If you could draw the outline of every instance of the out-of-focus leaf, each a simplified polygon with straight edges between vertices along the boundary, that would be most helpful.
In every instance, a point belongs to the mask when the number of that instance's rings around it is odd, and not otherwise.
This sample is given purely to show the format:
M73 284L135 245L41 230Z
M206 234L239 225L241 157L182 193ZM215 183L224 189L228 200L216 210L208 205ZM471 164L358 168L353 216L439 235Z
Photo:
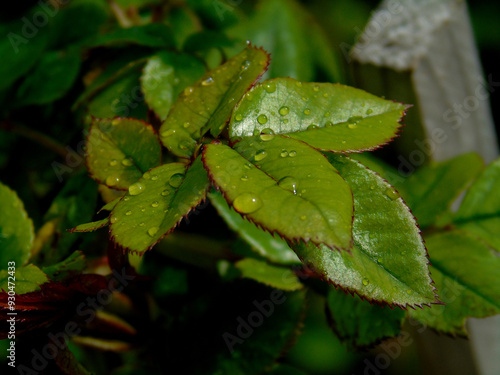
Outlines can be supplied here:
M51 21L51 48L60 48L71 43L72 45L79 44L94 37L108 18L109 14L109 9L102 0L73 0L63 8L58 8Z
M97 181L115 189L126 189L135 182L148 170L159 165L161 161L161 146L154 130L150 125L136 119L95 119L92 124L87 143L87 154L86 158L87 166L93 178Z
M327 300L327 314L332 328L339 338L347 345L352 348L366 347L371 346L386 338L395 336L399 333L405 313L402 309L397 309L392 310L388 307L382 307L378 305L371 305L367 301L363 301L356 295L352 296L340 291L335 290L331 288L328 293Z
M472 236L459 232L448 232L425 237L432 265L431 272L439 292L440 298L445 304L444 306L433 306L432 309L427 309L411 311L410 315L425 324L441 332L456 335L466 335L465 322L467 317L482 318L500 313L500 259L492 250Z
M80 52L76 49L72 49L65 51L54 51L46 53L39 62L34 70L25 79L20 85L16 95L17 97L16 105L19 107L34 104L40 105L52 102L63 97L72 86L78 75L81 63Z
M155 245L160 239L173 230L184 217L206 197L206 191L209 185L207 174L199 157L193 163L186 172L186 165L182 163L164 164L147 172L135 183L129 187L129 191L115 207L110 215L110 233L114 242L128 251L141 254Z
M352 194L349 187L322 154L303 143L292 139L266 134L255 137L249 137L236 144L234 150L222 144L211 144L206 146L203 153L204 163L214 184L221 190L225 198L241 215L272 233L277 233L291 241L311 241L316 244L325 244L332 248L348 250L352 247L352 223L353 209Z
M0 271L0 291L8 292L12 290L19 295L28 293L39 290L39 286L49 281L46 274L36 266L31 264L21 267L16 267L14 275L5 269ZM14 289L8 287L14 285Z
M166 118L171 106L181 92L188 86L192 84L202 76L205 71L203 64L198 60L187 54L179 54L164 51L150 58L145 66L141 81L142 89L144 93L145 99L149 106L158 116L162 121Z
M74 228L70 229L70 232L91 232L102 228L108 225L109 225L109 219L107 216L107 218L93 222L86 223L82 224L79 225Z
M266 285L279 289L289 291L295 291L303 288L303 284L298 279L297 275L290 269L271 265L266 262L250 258L246 258L235 263L235 267L241 272L242 277L253 279Z
M43 267L43 272L53 281L60 281L83 271L86 265L86 261L85 257L81 251L76 251L67 258L61 262L47 267Z
M48 43L49 32L48 28L38 28L29 21L33 16L36 11L40 11L40 7L35 7L25 16L28 22L23 22L23 18L6 24L0 25L0 34L4 36L0 41L0 56L2 56L2 62L0 65L0 91L8 88L19 78L26 74L32 67L36 65Z
M240 22L228 31L229 36L238 38L243 41L249 40L255 45L261 46L271 53L273 61L268 74L270 78L279 77L290 77L301 80L310 81L316 78L315 70L316 64L319 60L316 56L326 60L332 57L331 49L317 29L318 27L314 18L297 2L293 0L260 0L255 11L246 22ZM316 48L326 48L328 45L328 50L324 51ZM329 76L332 76L331 66L329 66Z
M303 83L290 78L280 78L266 81L256 86L246 93L232 115L230 123L230 137L250 136L267 128L277 134L285 134L289 137L303 141L315 148L327 151L347 152L372 150L391 141L395 136L400 126L399 122L407 106L379 98L364 91L339 84L319 83Z
M9 262L15 262L15 266L19 267L28 261L33 246L34 236L34 230L33 223L24 208L23 202L19 198L15 192L5 185L0 182L0 205L1 209L0 220L0 269L6 269L10 266Z
M96 93L88 104L87 110L89 114L96 118L128 117L145 120L148 109L144 99L140 84L141 71L138 69L140 65L135 65L135 69L131 69L114 81Z
M236 231L251 247L256 253L274 263L283 264L300 264L300 261L284 240L280 238L276 238L269 233L258 228L252 223L243 219L235 210L230 207L220 193L209 193L210 200L220 215L232 230Z
M217 134L222 131L229 119L234 106L267 68L269 57L265 51L252 47L247 48L224 64L207 73L192 86L185 89L173 106L167 118L161 127L160 132L161 141L171 152L178 156L188 158L192 156L199 140L210 128L213 134Z
M204 30L191 35L187 38L184 44L183 49L187 52L196 52L205 51L214 48L224 48L231 47L235 46L235 41L227 36L227 34L219 31L209 30Z
M210 29L222 29L237 22L241 17L241 12L236 1L231 2L218 0L215 1L211 0L188 0L189 7L194 10L202 20L208 27Z
M493 247L500 252L500 163L500 159L495 160L497 161L492 162L472 185L467 192L462 203L455 216L454 220L457 226L463 230L470 232L480 237Z
M428 269L426 253L420 233L414 218L394 188L379 176L362 165L347 157L328 153L329 159L352 189L354 200L354 211L353 236L355 244L351 256L344 253L332 252L323 246L317 247L300 244L292 247L305 264L335 285L368 299L404 307L437 302Z
M437 162L428 166L424 166L418 170L402 183L402 192L407 194L403 197L417 219L420 226L425 227L434 223L439 216L445 213L453 202L472 180L477 177L483 168L483 163L480 157L474 153L468 153L443 162Z
M139 26L134 26L127 28L116 28L116 29L99 36L90 44L92 47L103 46L120 46L130 44L134 44L156 48L175 48L175 43L172 31L169 27L161 23L151 23Z

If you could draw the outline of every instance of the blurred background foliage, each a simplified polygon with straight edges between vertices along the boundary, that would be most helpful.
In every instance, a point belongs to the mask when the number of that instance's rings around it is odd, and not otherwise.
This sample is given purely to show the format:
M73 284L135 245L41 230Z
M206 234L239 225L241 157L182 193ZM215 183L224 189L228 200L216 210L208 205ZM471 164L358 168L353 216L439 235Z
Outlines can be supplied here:
M192 79L240 51L247 40L270 51L273 61L266 78L288 76L307 81L352 83L348 64L341 45L353 46L378 2L371 0L296 1L292 0L235 1L213 0L162 1L158 0L74 0L55 12L57 0L10 2L0 15L0 102L0 180L17 192L43 241L37 253L36 264L47 265L60 261L77 249L83 250L89 259L106 254L106 232L68 236L66 229L93 219L96 208L115 197L113 192L98 186L86 174L82 148L91 117L129 116L146 120L158 128L160 121L148 108L143 98L140 77L148 58L162 51L181 51L195 58L200 67L191 69ZM373 360L380 349L362 352L349 351L332 333L325 318L323 300L313 293L310 297L310 311L304 323L304 333L290 350L284 362L310 374L347 374L364 372L366 358ZM152 289L164 311L178 308L187 292L198 296L214 285L213 275L208 275L195 266L187 267L162 255L161 250L146 255L143 267L159 277ZM496 27L500 13L500 2L478 0L468 4L485 75L492 74L494 81L500 81L500 28ZM73 343L72 351L90 370L106 374L114 364L126 363L113 374L139 373L134 362L140 354L93 354ZM210 233L221 240L233 235L209 206L180 230L202 236ZM418 374L417 347L413 344L383 373L392 374ZM491 97L495 123L500 124L500 94L496 90ZM173 76L165 81L178 94ZM166 312L157 312L165 315L165 325L171 324ZM49 15L44 19L36 16L41 12ZM293 374L285 369L274 372ZM142 327L151 332L157 327ZM207 307L197 306L203 312ZM165 340L155 336L153 340Z

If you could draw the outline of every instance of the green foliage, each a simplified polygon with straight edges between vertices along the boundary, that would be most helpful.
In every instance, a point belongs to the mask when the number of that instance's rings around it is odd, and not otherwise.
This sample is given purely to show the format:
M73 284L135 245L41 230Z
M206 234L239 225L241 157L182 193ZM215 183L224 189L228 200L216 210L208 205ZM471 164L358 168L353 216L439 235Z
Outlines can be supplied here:
M346 372L356 357L342 350L339 340L349 348L367 348L398 334L404 319L409 317L448 335L466 335L465 320L500 314L500 239L500 159L485 168L478 155L470 154L420 167L410 178L366 152L387 145L403 130L400 123L410 106L338 83L345 82L337 51L329 44L339 36L326 33L311 13L317 5L291 0L270 0L255 2L203 1L73 0L50 15L42 1L25 12L0 17L1 80L2 120L0 124L0 292L0 310L5 318L14 274L19 342L44 347L47 327L65 327L70 320L80 330L50 364L52 373L167 373L179 368L190 374L285 374L320 373L320 361L337 362L323 373ZM340 17L361 17L360 7L341 2L315 11L328 21L329 29L351 34L356 22L348 18L337 27ZM307 339L285 356L301 332L304 320ZM100 303L95 313L77 308L96 300ZM40 12L48 13L46 26L35 24ZM335 335L324 338L327 318ZM464 193L463 203L455 202Z
M2 213L0 216L0 243L1 247L0 256L0 269L7 269L8 262L15 262L15 266L19 267L27 262L30 257L34 238L34 230L32 221L28 216L21 201L15 192L5 185L0 183L0 205L2 209Z

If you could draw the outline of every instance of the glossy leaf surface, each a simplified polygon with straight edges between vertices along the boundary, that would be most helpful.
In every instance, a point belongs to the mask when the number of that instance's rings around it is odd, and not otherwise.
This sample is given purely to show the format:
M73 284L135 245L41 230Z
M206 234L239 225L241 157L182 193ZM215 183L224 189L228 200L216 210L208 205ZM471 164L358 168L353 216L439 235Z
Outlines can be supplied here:
M233 149L221 144L212 144L205 147L203 157L204 163L214 184L221 190L228 203L249 220L272 233L277 233L292 241L302 240L325 244L332 248L349 250L352 245L352 219L353 211L352 194L349 187L322 154L301 142L282 136L264 135L248 138L236 144Z
M130 252L142 253L156 244L161 238L174 229L181 219L185 216L205 198L208 185L208 178L200 159L197 159L187 171L184 163L170 163L155 168L147 172L135 183L129 187L129 191L115 207L110 215L110 232L114 242Z
M115 189L126 189L135 182L148 170L159 165L161 160L161 146L155 133L151 126L139 120L132 119L96 120L92 124L87 144L87 165L94 179Z
M250 136L267 128L278 134L284 134L295 139L303 141L320 150L342 152L372 150L392 140L400 127L399 122L407 106L379 98L364 91L339 84L321 83L305 83L288 78L278 78L260 83L247 93L234 111L230 124L230 137Z
M207 73L192 86L185 89L173 106L167 118L161 127L160 132L161 142L175 155L188 158L193 154L198 141L206 131L213 127L218 132L222 130L229 118L234 107L243 95L253 84L266 69L270 58L265 51L251 47L247 48L224 64Z

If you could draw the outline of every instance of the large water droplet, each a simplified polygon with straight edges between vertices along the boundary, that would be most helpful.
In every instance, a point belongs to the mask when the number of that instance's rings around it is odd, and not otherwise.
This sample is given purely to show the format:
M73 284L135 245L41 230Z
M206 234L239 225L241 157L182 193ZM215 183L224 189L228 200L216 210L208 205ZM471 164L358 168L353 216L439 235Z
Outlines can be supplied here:
M362 280L363 285L365 286L369 285L370 281L369 283L369 279L365 278Z
M111 187L117 185L120 180L118 176L108 176L106 179L106 185L111 186Z
M319 85L318 87L317 85L313 87L313 90L316 92L320 91L319 90Z
M261 134L260 137L261 140L265 142L273 140L275 136L272 134Z
M248 181L248 177L249 176L245 175L240 178L242 182L243 181Z
M151 178L151 180L155 181L158 180L158 176L157 175L153 175Z
M169 181L169 185L175 188L179 187L181 185L184 178L184 175L179 173L171 176Z
M264 85L265 92L266 91L268 93L272 93L276 91L276 84L273 82L269 82Z
M286 150L282 150L280 154L281 157L283 158L288 156L288 152Z
M139 182L137 182L129 186L129 194L135 196L133 195L137 195L141 193L145 190L145 186L141 183Z
M115 216L113 216L112 218L111 216L110 222L112 223L116 223L118 220L119 219Z
M244 117L240 114L237 114L235 117L236 121L241 121L243 118Z
M116 166L118 163L119 162L115 159L114 159L110 161L109 164L111 166Z
M170 191L168 189L164 189L166 190L162 191L161 195L164 196L166 196L170 195Z
M289 107L286 106L282 106L279 110L279 114L283 116L287 115L289 112Z
M357 124L353 123L352 124L348 124L348 128L350 129L354 129L357 128Z
M262 206L262 202L260 198L254 194L248 193L243 193L236 198L233 203L234 208L239 212L244 214L248 214L256 211Z
M157 227L152 227L148 229L148 234L152 237L158 232L159 228Z
M183 126L184 128L188 128L190 126L190 122L184 122Z
M305 109L304 112L305 115L310 115L311 114L311 110L309 109Z
M334 125L333 122L330 121L326 123L325 126L326 127L332 127Z
M132 213L132 211L128 211L124 214L127 216L130 216Z
M257 119L258 122L263 125L263 124L267 123L268 119L266 115L264 114L262 114L258 116Z
M293 150L289 152L289 157L293 157L292 158L296 156L297 154L298 153L294 150Z
M292 192L293 194L297 194L297 190L298 182L295 178L290 176L286 176L278 181L278 185L282 188Z
M369 108L368 110L367 108L366 115L369 115L373 113L373 109Z
M154 208L158 207L159 206L159 202L157 201L154 202L150 205Z
M267 152L264 150L258 150L254 158L255 161L260 161L267 157Z
M307 130L311 130L319 128L318 127L318 125L314 124L312 124L308 126L307 129Z
M208 86L213 84L214 82L213 78L212 77L208 77L206 80L202 81L201 85L202 84L204 86Z

